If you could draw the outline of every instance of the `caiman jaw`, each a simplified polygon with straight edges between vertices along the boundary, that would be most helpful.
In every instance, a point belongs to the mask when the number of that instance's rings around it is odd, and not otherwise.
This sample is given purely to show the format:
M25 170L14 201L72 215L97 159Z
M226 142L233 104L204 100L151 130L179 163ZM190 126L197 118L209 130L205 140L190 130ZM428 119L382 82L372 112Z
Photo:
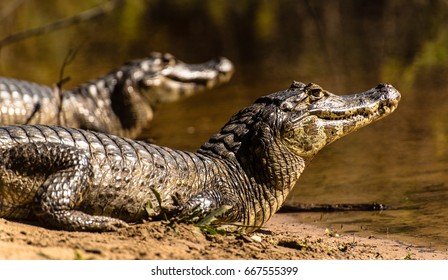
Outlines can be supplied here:
M381 84L376 87L368 91L352 95L342 96L338 96L328 93L328 97L315 103L313 107L310 111L311 114L319 118L319 120L324 129L326 136L326 145L352 132L384 117L393 112L396 108L401 97L399 92L389 84Z
M386 84L380 84L375 88L365 92L347 96L337 96L329 93L327 98L321 102L317 102L310 111L310 114L315 115L321 119L328 120L334 120L338 121L354 119L358 117L361 117L371 122L386 116L394 111L396 108L400 99L400 95L398 91L390 85Z
M204 86L206 88L210 88L221 83L228 82L233 74L234 70L234 65L227 59L223 57L217 59L206 62L202 64L186 64L180 61L175 65L162 71L162 75L164 75L169 79L175 82L184 83L191 83Z

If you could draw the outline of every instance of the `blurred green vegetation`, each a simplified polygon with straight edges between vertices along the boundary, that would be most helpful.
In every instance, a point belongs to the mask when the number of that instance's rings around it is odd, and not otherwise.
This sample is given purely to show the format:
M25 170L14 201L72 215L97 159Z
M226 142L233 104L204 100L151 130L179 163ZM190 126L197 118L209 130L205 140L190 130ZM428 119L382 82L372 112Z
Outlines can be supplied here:
M123 1L113 10L100 17L2 47L0 54L0 70L3 75L9 75L46 82L55 82L62 61L70 49L81 48L78 56L72 66L72 76L75 81L83 80L132 58L142 57L155 50L171 52L185 60L198 61L219 55L229 56L237 64L242 80L252 80L254 70L261 77L269 79L301 79L324 83L341 90L349 89L354 79L363 83L372 83L378 80L397 83L406 88L411 86L422 78L436 76L438 84L446 84L447 36L448 4L444 1L353 1L237 0L135 0ZM105 2L100 0L68 1L3 0L0 4L0 38L75 15Z

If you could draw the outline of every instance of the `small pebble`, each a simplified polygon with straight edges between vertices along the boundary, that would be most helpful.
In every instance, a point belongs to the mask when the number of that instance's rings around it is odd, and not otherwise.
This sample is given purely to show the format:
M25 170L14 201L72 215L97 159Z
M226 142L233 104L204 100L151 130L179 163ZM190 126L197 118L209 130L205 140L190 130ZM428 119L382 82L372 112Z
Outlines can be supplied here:
M257 235L253 235L252 237L251 235L251 238L253 241L260 242L262 241L262 238L261 237Z

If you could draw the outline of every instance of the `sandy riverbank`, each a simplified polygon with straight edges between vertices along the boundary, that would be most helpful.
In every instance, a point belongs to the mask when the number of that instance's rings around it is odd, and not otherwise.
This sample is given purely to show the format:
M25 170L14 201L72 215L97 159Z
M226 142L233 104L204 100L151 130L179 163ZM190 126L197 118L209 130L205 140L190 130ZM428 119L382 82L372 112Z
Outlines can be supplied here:
M205 235L195 226L182 224L170 227L160 222L154 222L136 225L115 232L101 233L69 232L46 229L38 226L26 224L0 219L0 259L343 259L384 259L388 260L405 259L448 259L448 253L434 251L423 248L416 248L393 240L352 236L336 236L326 233L324 229L302 223L292 223L287 214L276 214L269 222L264 229L251 234L244 235L238 234L225 234Z

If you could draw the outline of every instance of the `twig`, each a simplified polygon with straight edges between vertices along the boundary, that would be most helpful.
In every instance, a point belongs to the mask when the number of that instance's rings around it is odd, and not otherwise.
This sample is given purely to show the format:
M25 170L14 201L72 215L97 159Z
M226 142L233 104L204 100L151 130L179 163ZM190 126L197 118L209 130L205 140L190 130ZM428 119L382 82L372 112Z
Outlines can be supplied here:
M9 35L4 38L0 40L0 48L5 46L31 37L40 35L51 32L58 29L85 21L91 20L95 18L103 15L115 9L120 6L123 2L123 0L110 0L90 9L82 12L74 16L58 20L43 26L38 27Z
M67 65L69 65L74 59L77 53L81 47L79 46L78 48L74 49L70 49L66 56L65 57L61 67L58 81L54 87L55 95L59 97L58 116L62 116L61 115L62 107L63 92L62 88L63 84L69 81L70 77L69 76L65 77L64 76L64 71ZM58 119L59 125L61 125L61 122L60 117Z
M312 204L290 203L286 203L280 208L279 212L287 213L298 212L322 212L345 211L379 211L383 210L390 209L389 207L383 204L376 203L368 204L359 203L357 204Z
M81 46L77 47L79 48L74 49L70 49L65 57L60 70L59 79L56 85L60 89L58 90L62 90L62 85L70 80L70 77L64 77L64 71L66 67L67 66L73 61Z

